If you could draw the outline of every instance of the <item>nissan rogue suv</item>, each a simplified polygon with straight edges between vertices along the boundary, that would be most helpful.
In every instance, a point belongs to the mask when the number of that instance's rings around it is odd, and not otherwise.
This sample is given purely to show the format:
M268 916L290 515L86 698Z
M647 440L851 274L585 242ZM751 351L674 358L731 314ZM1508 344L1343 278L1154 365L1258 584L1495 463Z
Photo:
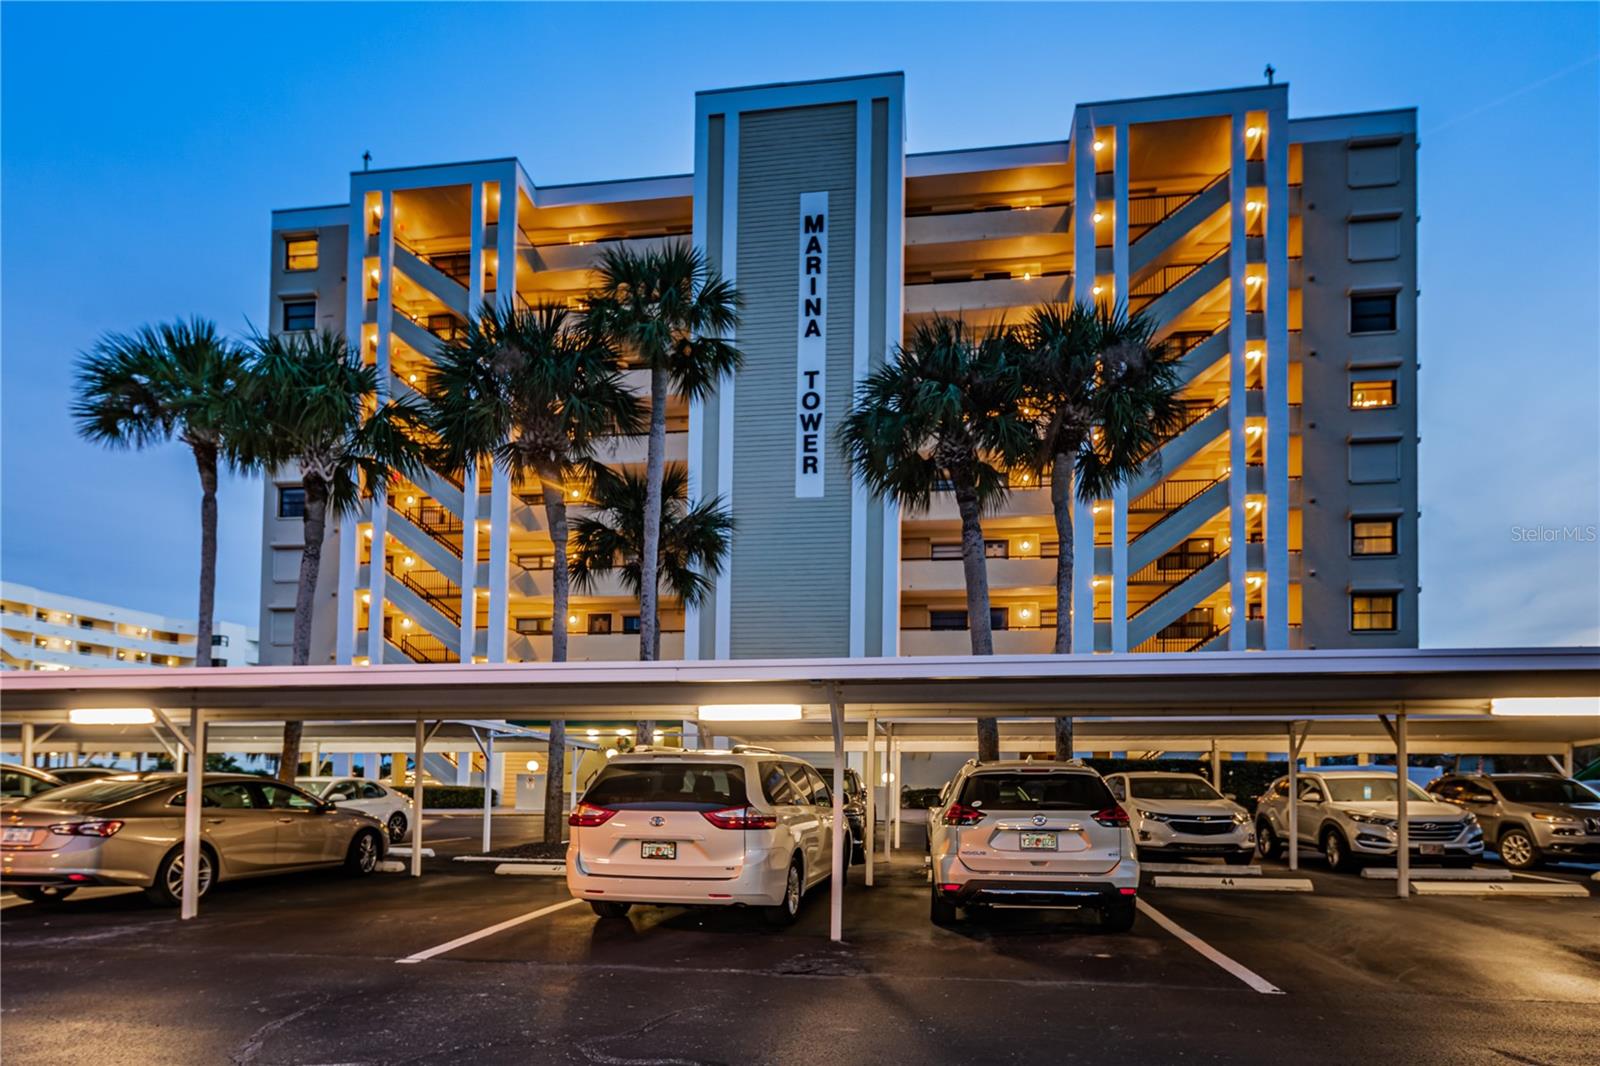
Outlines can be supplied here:
M732 750L643 749L613 758L585 792L568 819L572 830L566 861L567 887L603 918L623 917L633 904L759 906L775 925L794 921L804 892L830 876L832 865L833 814L831 789L819 771L798 758L740 745Z
M1398 851L1397 783L1395 773L1356 771L1299 774L1298 837L1302 843L1317 846L1332 869L1351 872L1367 859L1393 859ZM1483 852L1483 835L1475 817L1428 795L1414 784L1406 782L1410 847L1412 861L1436 860L1448 865L1470 866ZM1278 779L1262 796L1257 807L1256 828L1260 853L1270 859L1281 851L1289 836L1289 789L1287 776Z
M1600 861L1600 797L1580 782L1553 774L1527 773L1479 775L1449 775L1432 782L1427 789L1435 798L1472 812L1506 865L1514 869L1528 869L1548 860Z
M930 918L936 924L952 924L965 909L977 907L1066 908L1098 911L1104 929L1125 932L1134 923L1139 869L1128 817L1096 772L1075 762L971 761L949 783L929 815L929 847L932 872Z

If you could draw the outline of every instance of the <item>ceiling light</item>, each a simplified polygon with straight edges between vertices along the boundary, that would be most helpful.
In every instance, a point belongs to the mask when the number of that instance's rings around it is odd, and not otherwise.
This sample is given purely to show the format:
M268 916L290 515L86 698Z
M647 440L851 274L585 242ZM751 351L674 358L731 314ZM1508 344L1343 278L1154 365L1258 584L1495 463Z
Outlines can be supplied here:
M620 728L616 730L618 736L633 736L633 730L626 728Z
M1104 147L1104 141L1100 140L1095 140L1093 143L1093 147L1094 151L1101 151Z
M146 725L154 723L155 719L153 710L149 708L75 708L69 710L69 722L74 725Z
M367 604L370 605L371 600L370 593L364 592L361 597L363 604Z
M1247 352L1247 358L1252 361L1259 360L1262 356L1262 352L1258 350L1252 350Z
M793 721L802 718L802 707L797 704L724 704L699 706L697 710L699 720L706 721Z
M599 729L590 729L586 730L586 736L590 738L597 738L599 735Z
M1251 138L1258 137L1261 132L1260 128L1255 126L1249 126L1246 131L1246 135Z
M526 768L528 772L537 773L540 767L540 765L536 759L529 759L526 763Z
M408 555L403 558L403 565L407 567L411 567L415 565L415 561L413 557Z
M1093 222L1098 223L1102 222L1104 218L1103 212L1095 211L1092 217Z
M1093 286L1092 290L1092 294L1097 296L1101 294L1103 287L1097 284Z
M579 620L577 615L573 614L574 615L569 615L567 621L569 626L575 626L578 624Z
M1528 697L1524 698L1496 698L1491 700L1491 713L1498 716L1552 716L1571 717L1600 716L1600 697L1548 697L1542 698Z

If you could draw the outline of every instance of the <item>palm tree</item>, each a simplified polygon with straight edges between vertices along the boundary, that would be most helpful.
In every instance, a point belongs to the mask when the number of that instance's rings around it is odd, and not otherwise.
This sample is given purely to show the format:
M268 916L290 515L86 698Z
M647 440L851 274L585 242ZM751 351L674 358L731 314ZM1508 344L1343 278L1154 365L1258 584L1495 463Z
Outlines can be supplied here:
M663 517L666 411L669 395L689 400L707 399L723 378L738 371L744 355L727 337L738 327L740 299L733 285L711 269L703 253L686 242L675 241L660 249L638 252L624 247L606 250L596 268L598 284L589 301L587 317L597 330L609 337L630 364L650 371L650 413L643 515L640 621L640 660L655 660L659 651L658 565Z
M340 333L326 330L315 333L289 333L253 338L252 385L255 415L248 451L270 471L291 464L298 468L304 492L303 545L294 616L292 663L305 666L309 660L313 605L327 520L355 513L363 496L370 496L396 472L414 477L423 466L423 411L411 401L378 399L378 368L365 364ZM299 761L303 722L286 721L277 775L284 781L293 780Z
M195 665L210 667L215 592L218 518L216 496L219 462L237 468L245 465L235 441L246 406L241 392L248 375L246 356L219 334L213 322L198 317L142 328L131 334L105 334L78 362L72 413L81 437L115 448L141 448L178 437L193 453L201 485L201 555Z
M857 387L853 407L840 426L840 440L853 471L876 496L892 498L906 511L926 511L936 490L953 489L962 528L962 553L972 654L985 656L993 653L989 598L981 516L1006 498L1009 469L1030 460L1036 447L1033 422L1025 411L1023 375L1016 338L1005 325L980 330L957 318L938 316L917 326L910 345L897 348L893 360L871 374ZM979 759L998 759L998 727L994 718L979 718L978 727Z
M691 504L687 495L687 472L680 463L664 466L661 488L663 503L655 571L662 586L686 606L701 606L711 593L713 578L720 574L730 549L735 522L718 497ZM603 472L593 486L594 514L575 520L572 576L579 589L593 589L601 577L616 571L623 585L643 602L645 573L643 549L650 494L648 480L633 472ZM649 723L641 723L640 743L650 739L642 733ZM659 656L659 644L651 649L651 659Z
M638 434L643 422L641 403L626 385L615 353L595 331L573 321L565 306L548 304L517 312L487 303L460 338L443 346L429 379L428 420L445 464L451 469L473 467L486 455L507 472L514 484L530 478L540 482L553 547L552 661L567 661L569 592L567 486L575 480L592 478L599 444L616 436ZM564 720L551 721L543 840L558 843L563 825Z
M1072 305L1051 304L1034 309L1020 332L1025 355L1028 403L1036 412L1040 428L1035 466L1050 473L1052 507L1059 544L1056 575L1057 619L1054 653L1064 654L1072 651L1073 524L1072 498L1088 503L1107 496L1139 474L1167 434L1180 423L1182 412L1177 357L1155 341L1156 322L1140 314L1129 315L1125 308L1079 302ZM1072 719L1057 718L1057 757L1072 758Z

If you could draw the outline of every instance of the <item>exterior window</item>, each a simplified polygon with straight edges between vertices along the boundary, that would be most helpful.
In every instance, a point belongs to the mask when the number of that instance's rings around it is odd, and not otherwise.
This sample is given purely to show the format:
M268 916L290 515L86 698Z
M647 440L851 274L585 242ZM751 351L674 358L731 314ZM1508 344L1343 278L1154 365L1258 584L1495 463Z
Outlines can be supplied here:
M1397 628L1397 595L1393 593L1354 593L1351 599L1351 630L1361 632L1394 632Z
M640 631L640 617L637 615L624 615L622 619L622 633L629 634L637 635Z
M1393 332L1397 329L1397 293L1359 294L1350 296L1350 334Z
M1393 380L1353 381L1351 385L1350 402L1351 409L1387 408L1396 406L1396 382Z
M316 301L292 301L283 303L282 331L314 331L316 322Z
M228 647L230 642L229 637L225 634L213 634L211 638L211 647Z
M587 632L592 635L609 635L612 631L612 616L608 614L591 614L587 620Z
M968 629L968 615L966 610L934 609L929 612L929 630L950 631L963 631ZM991 622L991 631L1007 630L1009 622L1009 609L1004 607L990 608Z
M1355 556L1386 556L1396 554L1397 536L1397 521L1392 518L1358 518L1351 521L1351 554Z
M961 543L933 543L930 548L930 558L936 560L962 559Z
M285 258L284 267L286 271L294 272L315 270L318 266L318 239L315 235L307 237L290 237L285 239Z
M278 498L277 513L279 518L303 518L305 510L305 491L303 487L290 487L286 486L278 488Z
M986 558L998 558L1003 559L1009 557L1009 542L1005 540L986 540L984 546L984 554Z
M1041 628L1055 628L1058 621L1058 611L1054 608L1041 608L1039 618L1039 623Z
M548 617L542 618L516 618L515 623L516 632L520 634L548 634L552 632L552 619Z

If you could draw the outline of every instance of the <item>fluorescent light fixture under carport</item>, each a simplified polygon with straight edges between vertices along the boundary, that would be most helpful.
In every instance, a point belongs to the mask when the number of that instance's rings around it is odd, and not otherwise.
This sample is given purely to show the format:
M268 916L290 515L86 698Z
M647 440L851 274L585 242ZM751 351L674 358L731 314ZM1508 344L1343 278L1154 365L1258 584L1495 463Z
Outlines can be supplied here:
M1491 713L1500 716L1556 716L1565 717L1600 716L1600 697L1500 698L1491 700Z
M700 721L726 721L745 722L768 721L792 721L802 719L802 707L796 704L725 704L698 706L697 713Z
M154 711L149 708L75 708L69 710L69 722L74 725L144 725L153 724L155 720Z

